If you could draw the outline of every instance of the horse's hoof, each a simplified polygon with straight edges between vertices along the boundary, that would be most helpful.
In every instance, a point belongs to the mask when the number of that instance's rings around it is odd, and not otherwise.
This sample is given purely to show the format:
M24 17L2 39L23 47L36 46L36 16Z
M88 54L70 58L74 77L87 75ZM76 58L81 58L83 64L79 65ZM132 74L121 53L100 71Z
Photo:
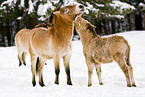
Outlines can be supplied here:
M59 82L55 82L56 85L59 85Z
M88 84L88 87L91 87L92 85L93 84Z
M131 87L131 85L127 85L127 87Z
M46 86L45 85L44 83L40 82L39 81L39 85L42 87Z
M23 64L19 64L19 68L21 65Z
M32 83L34 88L36 86L36 82Z
M101 85L103 85L103 83L98 83Z
M26 63L24 63L24 66L26 66Z
M134 85L133 83L132 87L136 87L135 83Z
M74 85L70 82L68 82L67 85Z
M43 87L46 85L43 84L39 86Z

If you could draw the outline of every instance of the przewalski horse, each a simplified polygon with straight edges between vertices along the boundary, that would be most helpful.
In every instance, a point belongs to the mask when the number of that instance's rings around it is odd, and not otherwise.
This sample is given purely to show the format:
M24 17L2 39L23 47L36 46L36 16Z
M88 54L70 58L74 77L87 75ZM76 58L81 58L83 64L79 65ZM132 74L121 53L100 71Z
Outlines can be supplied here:
M15 42L18 54L19 64L20 67L23 63L26 67L26 61L25 61L27 53L28 55L29 49L28 41L29 35L31 30L29 29L22 29L19 31L18 32L15 37ZM42 23L37 25L36 24L35 28L39 27L43 27L43 29L47 28L53 25L49 24L46 24Z
M75 22L75 25L76 29L80 36L82 44L83 44L83 51L86 61L86 63L88 67L88 86L91 86L92 84L92 76L93 70L95 67L98 76L99 82L100 85L104 85L103 84L101 76L101 63L109 63L113 61L113 60L116 61L124 73L126 78L128 88L129 87L133 86L136 87L133 75L133 69L130 63L130 47L127 41L121 36L113 35L115 36L105 37L101 37L98 35L97 34L94 28L96 27L91 24L91 23L84 19L79 16L78 16Z
M22 64L26 65L25 59L29 49L28 41L28 37L30 32L30 29L22 29L16 34L15 38L15 42L18 54L19 64L20 67Z
M67 83L68 85L72 85L70 74L70 65L69 67L70 62L72 46L72 42L73 29L74 25L73 23L77 15L81 14L84 10L84 6L82 5L72 5L68 6L65 6L59 9L59 11L53 13L51 18L53 19L52 22L52 27L49 27L48 30L45 30L41 28L35 28L32 30L31 31L29 41L29 50L31 61L32 79L32 83L34 87L36 84L36 79L35 81L36 73L36 60L38 56L40 58L38 66L39 81L39 85L41 86L45 86L43 80L43 71L44 63L45 63L47 59L53 59L55 66L55 73L56 77L55 80L55 84L59 84L59 80L60 66L59 68L60 59L63 58L65 69L67 76Z

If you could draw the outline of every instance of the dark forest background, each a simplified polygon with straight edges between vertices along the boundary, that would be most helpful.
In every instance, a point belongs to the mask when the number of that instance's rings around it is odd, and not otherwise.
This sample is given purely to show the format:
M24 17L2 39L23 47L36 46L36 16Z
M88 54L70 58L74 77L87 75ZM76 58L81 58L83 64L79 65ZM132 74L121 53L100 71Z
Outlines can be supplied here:
M98 9L100 10L96 12L88 9L89 14L84 13L83 16L83 18L87 19L89 21L94 25L96 26L96 30L99 35L105 35L117 33L125 31L138 30L145 30L145 9L144 11L145 4L145 0L118 0L118 1L126 3L134 7L136 9L128 9L124 10L123 8L120 12L120 7L115 7L110 6L110 2L111 4L113 0L77 0L77 2L86 5L84 6L88 6L87 4L89 3L94 8ZM47 23L48 21L49 14L50 14L52 10L51 8L47 9L46 15L39 16L37 12L40 4L44 4L43 5L47 3L47 1L50 1L54 7L63 6L66 0L57 0L55 1L60 1L56 3L52 2L56 0L31 0L32 3L36 2L35 3L34 7L33 12L29 12L29 5L30 0L24 0L24 6L20 6L21 4L21 0L14 0L11 5L8 3L3 3L5 4L2 3L7 1L5 0L1 0L0 3L0 46L11 46L15 45L14 40L14 38L16 34L19 30L24 28L33 29L35 25L36 25L43 22L43 23ZM40 20L39 18L43 16L44 20ZM119 18L119 16L124 16L124 18ZM115 17L112 15L120 15L117 17L118 16ZM74 34L77 35L76 31L74 31ZM144 4L144 6L140 6L140 4Z

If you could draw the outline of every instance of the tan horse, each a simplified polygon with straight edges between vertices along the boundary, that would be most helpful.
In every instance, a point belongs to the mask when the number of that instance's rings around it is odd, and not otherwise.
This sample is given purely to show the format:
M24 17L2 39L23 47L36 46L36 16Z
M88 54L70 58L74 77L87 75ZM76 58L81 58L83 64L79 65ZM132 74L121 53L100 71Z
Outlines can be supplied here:
M30 31L30 29L24 29L20 30L16 35L15 38L15 42L18 54L19 64L20 67L22 64L26 65L25 59L29 49L28 45L29 47L28 42L28 38Z
M19 64L20 67L23 63L26 67L26 61L25 61L27 53L28 55L29 49L28 41L30 30L31 29L20 29L22 30L18 31L15 37L15 42L18 54ZM51 18L53 17L52 13L53 15L53 12L59 11L59 8L61 7L59 7L55 9L54 10L51 14L48 21L49 23L46 24L44 23L39 24L35 26L35 28L42 27L43 27L43 29L47 28L52 26L52 22L51 24L52 20ZM38 60L36 61L39 61L39 57Z
M29 50L31 61L32 79L32 83L34 87L36 84L35 78L36 74L36 60L38 56L40 59L38 67L39 81L40 86L44 86L43 77L43 71L44 63L45 63L47 59L52 59L54 60L55 68L55 72L56 76L55 80L55 84L59 84L59 79L60 67L59 69L60 58L63 58L65 69L67 76L67 83L68 85L72 85L70 74L70 67L69 65L71 56L72 44L71 40L72 42L73 29L74 25L73 23L77 15L81 14L84 10L84 6L82 5L73 5L69 6L65 6L59 9L59 11L52 13L53 17L50 18L54 19L52 21L52 27L49 27L48 30L47 30L40 28L35 28L32 30L31 31L29 41Z
M26 67L26 60L25 62L26 56L27 55L29 51L28 38L30 33L30 29L22 29L19 31L18 32L15 37L15 42L18 54L19 64L20 67L23 63ZM45 27L43 29L47 28L53 25L49 24L46 24L42 23L37 25L36 24L35 28L41 27Z
M103 84L101 76L101 63L109 63L113 61L113 60L116 61L124 73L126 78L128 88L129 87L133 86L136 87L133 75L133 69L130 63L130 47L127 41L121 36L114 35L114 36L109 37L105 37L103 38L98 35L97 34L94 28L95 26L94 27L91 23L84 19L79 16L78 17L75 22L75 25L76 29L80 36L82 44L83 44L83 51L86 61L86 63L88 67L88 86L91 86L92 84L92 75L94 67L96 68L97 76L98 74L99 83L100 85L104 85Z

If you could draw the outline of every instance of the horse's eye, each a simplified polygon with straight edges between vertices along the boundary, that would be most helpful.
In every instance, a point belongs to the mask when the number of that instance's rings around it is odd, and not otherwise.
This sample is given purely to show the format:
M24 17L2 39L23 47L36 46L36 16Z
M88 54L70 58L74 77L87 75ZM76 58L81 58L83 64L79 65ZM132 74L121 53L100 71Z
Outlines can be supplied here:
M67 13L69 10L70 9L65 9L65 13Z
M80 21L78 22L79 26L81 25Z

